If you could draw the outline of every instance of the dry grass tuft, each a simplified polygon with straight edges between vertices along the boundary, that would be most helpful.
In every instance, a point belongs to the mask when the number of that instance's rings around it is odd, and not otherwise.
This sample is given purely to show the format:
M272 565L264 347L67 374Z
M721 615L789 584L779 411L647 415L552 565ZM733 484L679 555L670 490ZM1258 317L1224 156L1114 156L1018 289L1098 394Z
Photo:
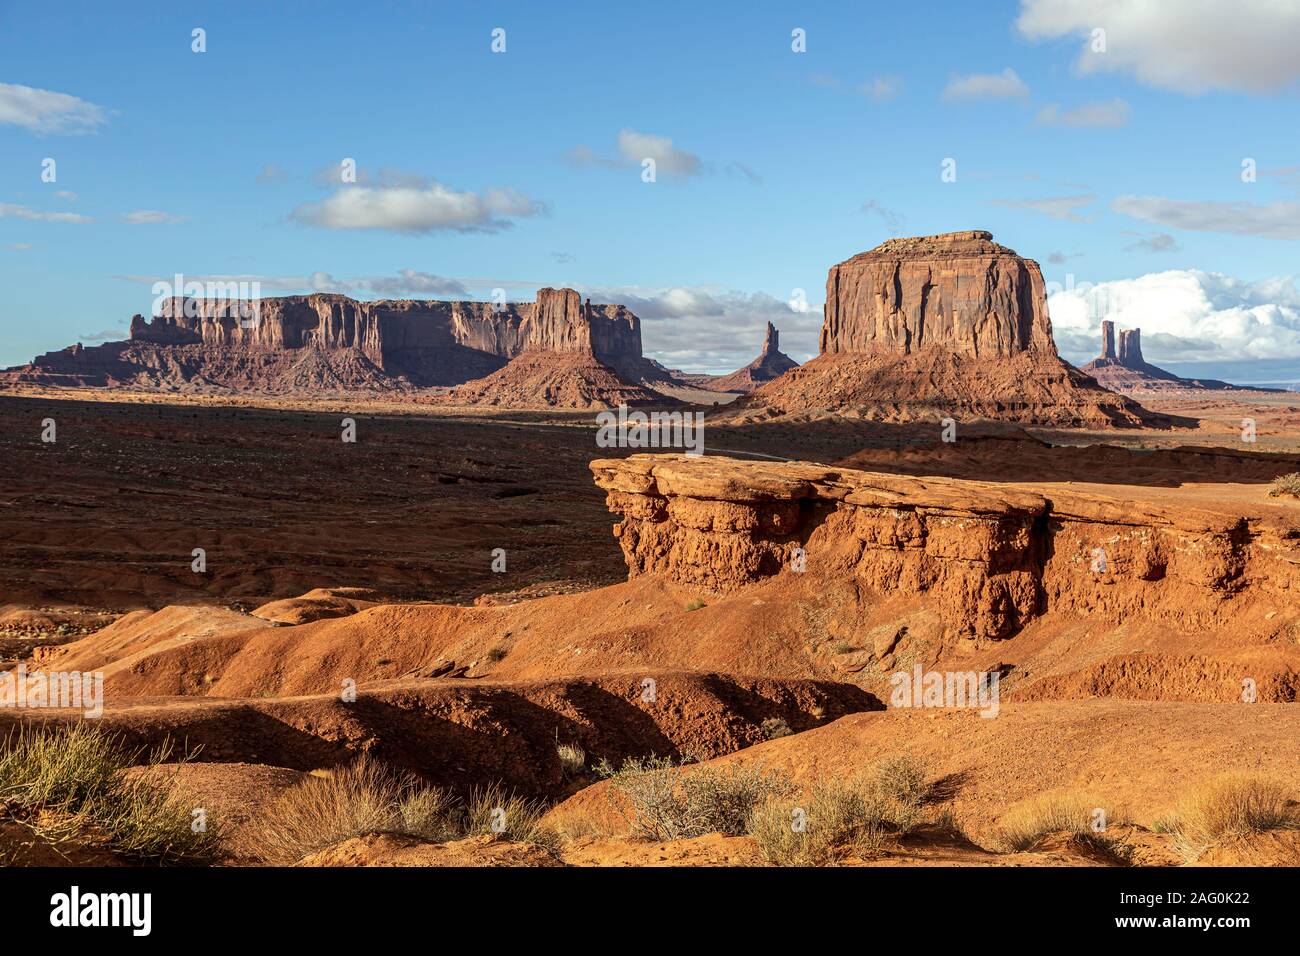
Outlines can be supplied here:
M6 739L0 758L0 815L26 826L37 840L55 847L74 838L97 841L123 857L160 864L212 862L224 855L219 829L206 824L196 831L193 803L175 786L175 772L167 773L171 747L167 743L152 752L125 749L119 739L87 724L81 723L36 729L23 728ZM143 765L144 773L130 774L129 769ZM185 763L193 755L185 754L179 761Z
M1219 842L1274 830L1300 827L1300 815L1288 797L1288 791L1281 783L1239 772L1221 775L1183 797L1170 815L1162 820L1159 828L1173 836L1176 850L1189 861L1195 860L1209 847Z
M1300 498L1300 471L1275 478L1270 487L1269 494L1273 497L1279 497L1285 495Z
M686 770L669 758L652 758L631 758L616 772L606 764L597 770L610 778L610 785L627 798L632 811L628 820L633 838L662 841L692 838L712 833L736 836L745 833L747 820L753 809L771 796L788 792L790 788L785 778L754 768L701 766Z
M829 866L851 856L864 857L879 853L889 841L908 834L917 826L923 805L931 791L924 763L904 754L880 761L873 775L817 785L803 799L771 798L751 813L747 827L764 859L781 866Z
M414 777L394 771L365 755L326 775L308 777L282 794L268 809L257 836L267 860L286 864L350 838L376 832L404 833L421 839L442 840L455 834L454 802L445 791L420 786Z
M1064 833L1120 862L1126 861L1131 854L1126 842L1107 833L1110 827L1129 822L1123 808L1112 808L1086 794L1069 792L1041 794L1015 805L1002 817L997 842L1005 852L1024 852L1033 849L1041 839L1051 834Z

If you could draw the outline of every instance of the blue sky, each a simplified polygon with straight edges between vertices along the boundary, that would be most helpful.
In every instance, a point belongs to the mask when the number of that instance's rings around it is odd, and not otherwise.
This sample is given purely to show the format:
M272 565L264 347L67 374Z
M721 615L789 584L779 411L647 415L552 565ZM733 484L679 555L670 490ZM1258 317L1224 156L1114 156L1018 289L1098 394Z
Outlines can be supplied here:
M1047 279L1066 287L1177 273L1124 318L1143 325L1148 358L1199 370L1257 361L1266 378L1300 378L1300 295L1294 290L1300 234L1300 129L1297 92L1300 3L1188 1L1139 17L1107 0L1018 3L730 3L0 4L0 366L113 331L151 306L150 281L174 275L262 277L265 295L330 288L360 296L488 298L495 287L526 301L539 285L578 285L596 298L625 300L643 317L646 351L675 367L726 371L753 358L766 318L784 329L783 346L801 361L814 353L827 267L891 237L979 227L1042 265ZM1101 312L1072 303L1069 288L1052 305L1062 352L1083 362ZM351 156L362 170L356 186L338 182L339 161ZM1106 30L1106 53L1087 52L1096 22ZM658 159L656 182L642 182L641 154ZM789 310L794 289L805 289L809 312ZM191 51L194 28L206 30L206 53ZM956 159L956 182L940 180L944 159ZM505 53L491 51L493 28L505 29ZM57 161L57 181L41 181L44 159ZM793 29L806 30L806 53L792 50ZM1256 182L1242 182L1245 158L1255 160ZM1243 6L1263 5L1243 28Z

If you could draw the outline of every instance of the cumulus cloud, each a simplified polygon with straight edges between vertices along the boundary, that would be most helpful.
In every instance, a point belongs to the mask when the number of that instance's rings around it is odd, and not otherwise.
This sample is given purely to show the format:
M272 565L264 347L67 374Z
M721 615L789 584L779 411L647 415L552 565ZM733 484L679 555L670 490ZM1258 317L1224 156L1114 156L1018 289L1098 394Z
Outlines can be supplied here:
M1028 209L1059 220L1082 222L1088 221L1089 217L1079 215L1076 210L1091 204L1097 198L1091 194L1033 199L1002 199L990 200L994 204L1014 208Z
M565 159L573 166L623 170L639 167L647 160L654 160L656 176L687 177L721 172L732 178L742 178L754 184L761 183L761 177L748 165L740 161L718 162L706 162L698 155L677 146L672 139L666 136L639 132L625 127L617 134L615 155L605 155L584 144L577 145L565 153Z
M858 92L877 102L883 102L895 98L902 89L902 81L900 77L891 75L874 78L858 86Z
M453 296L468 297L468 291L463 283L455 279L407 268L401 269L395 277L368 277L351 281L351 287L368 291L382 296Z
M185 221L183 217L156 210L138 210L121 214L122 221L128 224L137 225L173 224Z
M60 222L65 223L88 223L94 220L90 217L74 213L62 212L48 212L34 209L24 205L16 204L0 203L0 219L7 218L18 218L33 221Z
M1069 127L1083 127L1116 128L1126 125L1130 116L1130 108L1126 101L1118 98L1107 102L1098 102L1085 104L1072 110L1061 111L1058 104L1052 104L1044 108L1037 114L1036 121L1039 125Z
M420 234L438 231L474 232L496 232L511 227L515 219L546 214L546 204L531 199L512 189L489 189L481 193L454 190L432 180L417 185L387 186L351 186L342 188L323 201L299 205L290 213L290 219L321 228L348 230L385 230L402 233Z
M1276 202L1268 204L1257 204L1241 201L1200 201L1171 199L1163 197L1126 195L1116 198L1110 205L1114 211L1136 218L1173 228L1277 239L1300 239L1300 202Z
M675 147L672 140L668 137L642 133L626 128L618 132L617 147L621 156L631 163L640 164L647 159L654 159L657 172L687 176L698 174L701 169L701 160L695 154Z
M1141 328L1144 357L1153 364L1193 362L1200 363L1266 360L1300 360L1300 293L1292 276L1247 282L1227 275L1190 270L1173 270L1089 286L1085 284L1051 294L1047 300L1057 345L1070 361L1082 364L1099 353L1101 319L1112 319L1119 328Z
M107 116L101 107L69 94L20 85L0 83L0 124L15 125L39 134L73 134L91 132L107 121Z
M646 354L668 367L694 372L728 373L751 362L761 349L766 322L771 321L781 333L781 350L799 362L816 356L823 310L817 305L804 305L793 296L786 302L766 293L753 293L702 286L649 289L641 287L598 287L586 290L593 301L623 303L643 320L642 332Z
M1150 86L1197 95L1216 89L1260 93L1278 91L1300 78L1300 60L1294 53L1300 45L1300 4L1283 0L1172 0L1138 3L1131 0L1022 0L1017 27L1022 36L1034 40L1076 36L1083 42L1076 66L1081 73L1128 72ZM1104 49L1095 37L1095 30L1104 30Z
M943 98L948 100L1022 98L1029 94L1029 88L1012 69L1008 67L998 74L973 74L956 77L949 82L942 94Z
M1137 232L1126 231L1127 235L1140 236L1137 240L1126 247L1126 251L1140 251L1153 253L1179 251L1180 247L1175 238L1167 233L1155 232L1145 236Z

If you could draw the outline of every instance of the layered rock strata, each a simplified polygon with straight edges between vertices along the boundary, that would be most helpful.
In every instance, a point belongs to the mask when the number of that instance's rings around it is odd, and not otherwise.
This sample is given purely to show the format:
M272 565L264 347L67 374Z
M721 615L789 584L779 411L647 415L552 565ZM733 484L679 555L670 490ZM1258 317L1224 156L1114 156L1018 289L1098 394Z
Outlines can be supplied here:
M948 634L978 640L1006 638L1050 610L1122 620L1126 614L1167 621L1185 628L1216 626L1228 622L1244 600L1294 601L1300 590L1300 532L1232 514L1178 508L1167 510L1085 494L1044 495L979 481L906 477L802 463L774 463L662 455L592 461L596 484L607 492L608 507L623 518L614 529L632 576L651 573L724 594L772 576L797 573L851 577L870 590L934 597Z

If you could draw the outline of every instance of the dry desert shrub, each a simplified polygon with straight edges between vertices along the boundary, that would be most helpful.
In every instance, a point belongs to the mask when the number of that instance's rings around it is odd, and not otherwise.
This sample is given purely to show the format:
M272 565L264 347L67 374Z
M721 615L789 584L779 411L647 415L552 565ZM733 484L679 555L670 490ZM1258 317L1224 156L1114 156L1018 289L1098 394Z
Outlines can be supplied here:
M688 770L671 759L652 756L648 758L630 758L616 771L605 762L598 769L626 799L631 808L630 831L633 838L663 841L691 838L713 833L735 836L745 833L748 817L754 808L772 796L789 792L789 782L777 774L766 774L760 768L699 766Z
M172 747L167 743L150 752L126 749L117 738L83 723L41 729L24 728L7 738L0 759L0 814L27 826L35 839L54 845L76 838L97 839L118 855L158 864L211 862L223 856L221 836L216 826L194 830L193 805L175 785L175 772L167 773ZM184 754L179 762L187 762L194 755ZM128 772L143 767L143 773Z
M1127 814L1121 809L1110 808L1085 793L1043 793L1015 805L1004 815L999 828L998 844L1005 852L1024 852L1030 850L1046 835L1065 833L1088 845L1121 861L1126 860L1130 854L1127 846L1123 841L1093 828L1099 820L1107 826L1128 822ZM1098 809L1104 813L1104 817L1098 815Z
M1190 862L1215 843L1276 829L1300 828L1300 814L1289 799L1287 789L1280 783L1238 772L1221 775L1183 796L1171 814L1162 821L1159 828L1173 836L1176 849Z
M566 779L573 779L583 774L586 766L586 754L583 748L578 743L560 743L557 740L556 749L563 773Z
M1300 471L1276 478L1272 483L1269 492L1270 496L1277 497L1285 495L1300 498Z
M541 826L540 821L547 808L540 802L525 799L507 791L499 785L493 784L472 791L467 806L464 831L469 836L484 836L533 844L554 850L560 841L556 831Z
M422 839L437 841L455 834L454 802L444 791L420 786L413 776L396 772L365 755L329 774L311 776L284 792L268 809L257 834L267 860L287 864L342 841L373 832L403 833Z
M866 856L879 852L889 840L905 835L916 826L931 789L923 763L905 754L880 761L873 775L820 784L812 788L803 799L771 798L751 813L747 827L764 859L781 866L829 866L851 856Z

